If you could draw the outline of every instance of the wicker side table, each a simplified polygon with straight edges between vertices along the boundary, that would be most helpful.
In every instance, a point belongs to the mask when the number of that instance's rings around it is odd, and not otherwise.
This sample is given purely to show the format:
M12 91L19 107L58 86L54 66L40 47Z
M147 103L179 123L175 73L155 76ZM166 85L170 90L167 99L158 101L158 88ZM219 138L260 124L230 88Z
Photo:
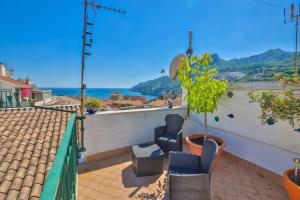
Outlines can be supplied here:
M154 144L139 144L141 145L136 145L132 147L132 161L133 169L137 177L148 176L150 176L162 173L163 169L163 160L164 154L163 152L158 145Z

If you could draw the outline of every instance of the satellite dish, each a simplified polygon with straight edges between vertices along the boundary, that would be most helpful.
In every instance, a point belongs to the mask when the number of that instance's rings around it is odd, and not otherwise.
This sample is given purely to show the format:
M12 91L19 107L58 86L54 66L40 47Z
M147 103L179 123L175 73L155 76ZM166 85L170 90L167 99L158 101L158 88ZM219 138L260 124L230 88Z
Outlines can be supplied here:
M169 76L171 80L175 80L177 77L177 72L178 68L182 61L182 59L186 57L184 54L180 54L176 56L172 61L169 68Z

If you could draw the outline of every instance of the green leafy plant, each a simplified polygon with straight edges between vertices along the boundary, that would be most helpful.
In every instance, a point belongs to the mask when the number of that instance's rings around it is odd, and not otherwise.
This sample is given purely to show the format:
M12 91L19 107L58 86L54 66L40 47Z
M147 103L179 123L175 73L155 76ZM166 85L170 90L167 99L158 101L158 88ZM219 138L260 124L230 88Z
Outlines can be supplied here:
M213 112L217 108L217 104L220 98L225 92L227 87L228 81L223 79L221 80L216 79L215 77L218 73L217 69L210 66L212 59L210 53L205 53L200 57L195 55L190 58L183 58L178 70L178 79L182 84L183 87L187 90L187 94L184 98L187 102L189 109L198 113L204 113L205 135L205 140L207 133L207 112Z
M288 121L288 122L293 128L296 123L300 121L300 96L295 91L295 87L300 89L299 77L296 75L290 77L286 76L282 73L274 74L274 78L278 79L282 86L282 89L279 91L268 91L258 92L253 90L248 93L248 95L250 98L250 103L255 102L259 103L261 109L261 113L259 116L259 118L267 122L272 121L274 123L280 120L284 121ZM292 86L293 88L287 87Z
M93 97L88 97L90 98L86 98L84 101L84 107L87 109L91 109L96 110L101 109L102 103L100 99Z
M29 99L29 101L28 102L30 107L34 107L35 105L35 101L33 99Z

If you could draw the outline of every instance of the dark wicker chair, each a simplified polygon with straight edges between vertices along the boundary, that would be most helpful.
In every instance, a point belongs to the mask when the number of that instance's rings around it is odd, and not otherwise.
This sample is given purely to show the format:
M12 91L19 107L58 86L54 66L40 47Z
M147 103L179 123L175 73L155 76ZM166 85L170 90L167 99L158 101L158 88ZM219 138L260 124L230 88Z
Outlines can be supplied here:
M181 116L177 114L170 114L165 117L166 124L165 126L161 126L154 129L154 140L157 145L165 152L174 151L182 151L182 127L184 122L184 118Z
M203 151L201 157L185 152L170 152L169 175L169 200L211 200L211 186L210 184L212 167L212 163L216 155L218 150L218 146L216 142L212 140L208 139L203 143Z

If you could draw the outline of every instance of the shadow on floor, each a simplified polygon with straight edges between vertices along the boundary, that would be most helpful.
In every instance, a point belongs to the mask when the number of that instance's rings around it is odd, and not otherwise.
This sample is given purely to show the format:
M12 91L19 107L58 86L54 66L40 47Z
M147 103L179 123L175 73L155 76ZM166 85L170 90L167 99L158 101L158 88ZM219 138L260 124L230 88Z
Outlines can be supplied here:
M153 175L155 176L136 177L132 165L129 166L122 170L122 182L124 187L128 188L137 187L134 191L133 190L129 196L130 197L136 196L134 197L137 199L146 200L150 200L163 199L167 200L167 183L168 183L166 175L163 175L164 177L162 180L158 180L162 175L163 174ZM158 181L158 187L155 191L151 192L147 191L143 191L143 187L150 187L148 186Z
M122 163L126 162L131 161L131 156L130 154L126 154L124 155L118 156L114 156L110 158L94 162L88 163L84 163L79 165L78 168L78 174L81 174L98 170L116 165L122 164Z
M158 187L155 191L151 192L147 191L148 192L141 192L136 195L137 200L138 199L145 200L158 200L156 199L168 200L168 176L169 175L165 174L163 179L158 181Z
M147 187L151 184L158 180L161 175L161 174L156 175L152 176L138 177L136 177L135 173L134 173L132 165L129 166L122 170L122 180L124 187L128 188L131 187L140 187L142 186Z

